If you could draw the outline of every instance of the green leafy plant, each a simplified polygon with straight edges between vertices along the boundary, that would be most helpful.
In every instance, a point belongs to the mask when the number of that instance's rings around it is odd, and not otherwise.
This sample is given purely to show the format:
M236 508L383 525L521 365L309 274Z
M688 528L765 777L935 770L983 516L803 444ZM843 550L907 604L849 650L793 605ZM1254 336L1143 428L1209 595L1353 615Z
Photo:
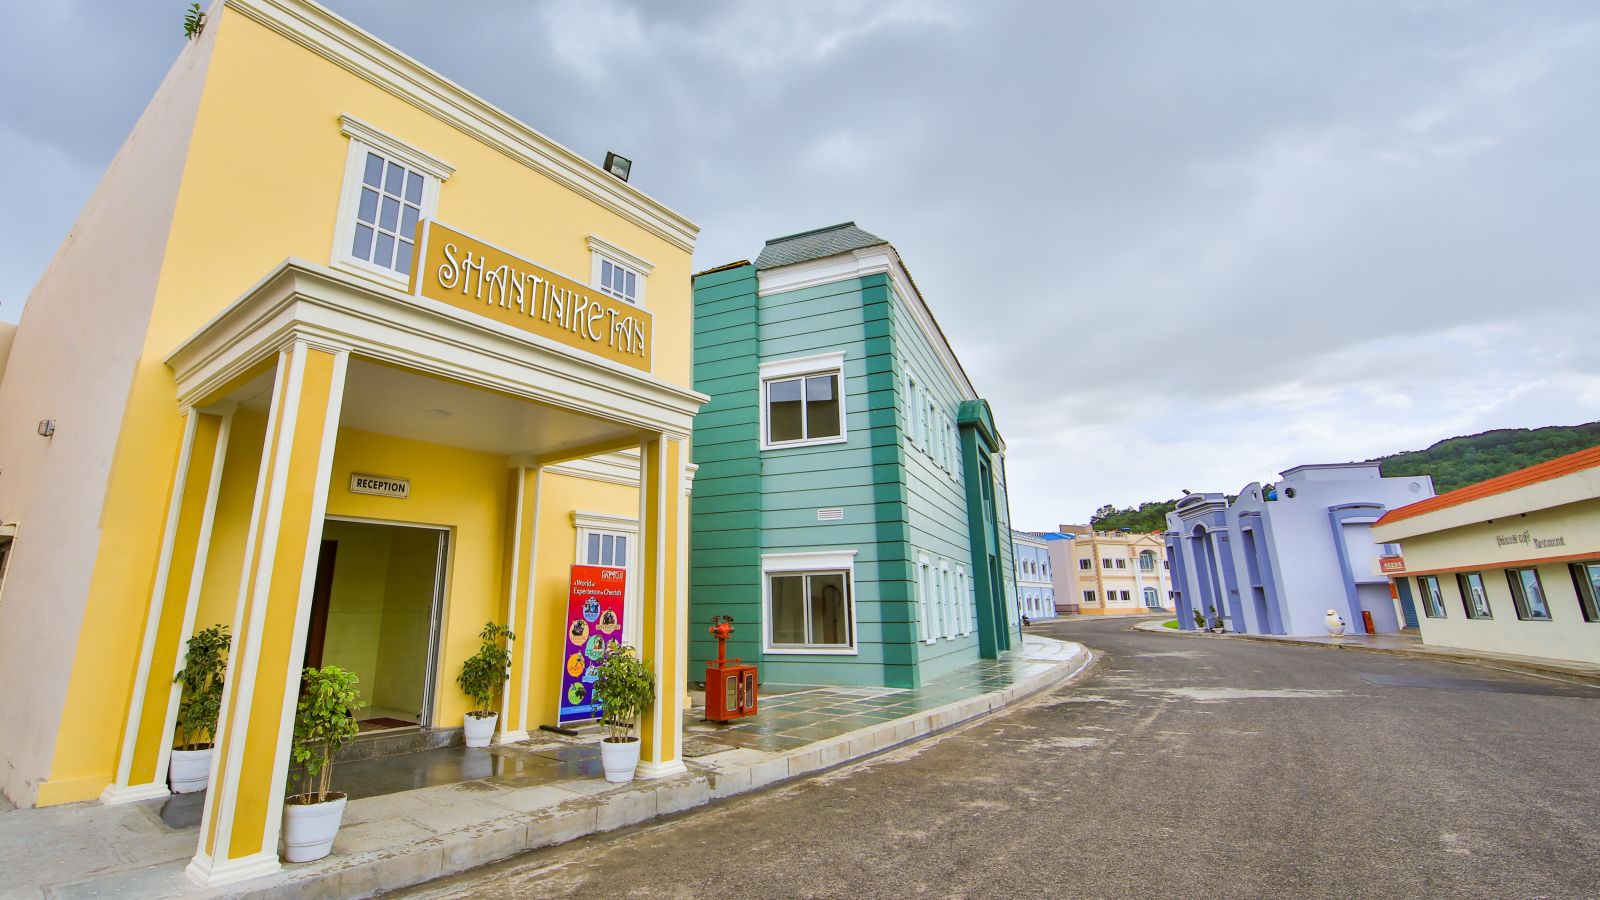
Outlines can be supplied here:
M1224 627L1223 621L1218 612L1217 607L1213 604L1210 608L1210 612L1212 628L1219 630Z
M312 804L338 799L330 794L330 780L334 753L357 735L359 728L354 714L361 704L356 674L335 666L306 668L303 672L294 728L292 758L298 768L295 774L297 790L288 800L293 804Z
M606 740L614 743L628 741L635 721L655 699L654 679L647 663L639 659L633 647L623 645L608 652L598 668L593 694L602 707L602 723L610 733Z
M476 653L464 661L457 683L475 705L466 715L484 719L494 714L493 707L494 698L509 677L511 658L509 644L517 639L509 627L489 621L480 633L481 645Z
M226 655L231 644L228 626L218 624L192 635L187 644L183 666L173 681L183 686L176 728L176 750L200 750L211 746L217 724L223 693L223 686L227 663Z
M1205 630L1207 626L1205 616L1200 610L1196 609L1193 612L1196 630Z
M184 18L184 38L191 40L200 34L204 26L205 15L199 3L197 2L192 4L186 12Z

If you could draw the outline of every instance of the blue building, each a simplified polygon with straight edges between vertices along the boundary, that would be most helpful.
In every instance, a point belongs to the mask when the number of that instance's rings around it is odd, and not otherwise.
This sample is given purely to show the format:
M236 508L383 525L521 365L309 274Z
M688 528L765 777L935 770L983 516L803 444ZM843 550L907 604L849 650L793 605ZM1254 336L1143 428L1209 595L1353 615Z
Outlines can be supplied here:
M1343 617L1350 632L1361 632L1366 616L1379 634L1418 624L1409 596L1395 597L1378 560L1395 549L1372 542L1371 526L1387 510L1433 496L1432 480L1426 476L1383 477L1376 462L1326 465L1303 465L1284 471L1276 484L1247 484L1232 501L1219 493L1191 494L1180 500L1163 536L1171 566L1180 627L1195 629L1194 612L1222 617L1226 630L1253 634L1326 635L1329 609Z
M1046 541L1041 535L1014 530L1011 535L1019 606L1022 614L1032 621L1057 617L1056 596L1053 580L1051 559Z

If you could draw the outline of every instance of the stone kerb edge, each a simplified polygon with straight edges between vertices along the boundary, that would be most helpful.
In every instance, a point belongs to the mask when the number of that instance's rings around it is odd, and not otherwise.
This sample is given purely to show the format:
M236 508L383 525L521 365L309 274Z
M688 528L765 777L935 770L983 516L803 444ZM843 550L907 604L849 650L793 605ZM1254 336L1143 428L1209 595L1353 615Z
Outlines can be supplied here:
M1083 672L1094 656L1079 644L1076 650L1044 671L1028 677L1005 689L946 704L910 717L884 722L758 761L679 776L656 783L635 783L631 788L565 801L545 811L513 815L434 836L400 848L364 851L347 857L331 868L301 873L289 872L257 882L206 892L203 896L257 898L366 897L452 875L591 834L623 828L859 760L924 737L930 736L1014 703Z

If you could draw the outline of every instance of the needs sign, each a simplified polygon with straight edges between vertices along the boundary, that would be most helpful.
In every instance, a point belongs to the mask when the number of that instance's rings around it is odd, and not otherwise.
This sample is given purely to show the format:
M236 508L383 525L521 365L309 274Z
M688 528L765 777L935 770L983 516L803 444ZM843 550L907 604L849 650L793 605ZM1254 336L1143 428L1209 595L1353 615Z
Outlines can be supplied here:
M437 222L423 222L419 227L420 252L411 275L411 294L432 299L647 372L651 369L652 319L649 312Z

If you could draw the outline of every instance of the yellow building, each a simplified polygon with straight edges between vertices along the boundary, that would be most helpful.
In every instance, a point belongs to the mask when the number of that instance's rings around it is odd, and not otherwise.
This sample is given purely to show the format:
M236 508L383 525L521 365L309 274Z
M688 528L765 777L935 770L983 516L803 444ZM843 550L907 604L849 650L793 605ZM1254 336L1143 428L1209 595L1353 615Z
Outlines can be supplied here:
M1064 549L1070 549L1071 561L1064 574L1070 582L1057 591L1059 603L1063 590L1078 603L1080 614L1092 615L1144 614L1172 610L1170 575L1164 544L1158 534L1140 534L1118 531L1096 531L1086 526L1061 525L1060 532L1074 535L1072 540L1060 543ZM1058 576L1064 573L1058 563Z
M1402 605L1416 609L1422 641L1429 644L1600 665L1600 473L1600 450L1597 446L1388 511L1372 527L1373 540L1397 546L1400 552L1379 561Z
M679 773L686 648L684 578L689 433L704 396L691 390L690 221L323 8L301 0L218 0L179 57L29 298L0 387L0 685L0 791L20 806L141 799L165 794L182 647L194 631L219 622L232 628L232 650L199 846L189 874L201 884L220 884L275 870L294 704L304 662L354 669L377 726L460 727L468 702L454 680L486 620L508 623L519 636L500 714L501 741L556 719L569 571L574 561L629 564L628 634L657 672L659 700L642 722L642 777Z

